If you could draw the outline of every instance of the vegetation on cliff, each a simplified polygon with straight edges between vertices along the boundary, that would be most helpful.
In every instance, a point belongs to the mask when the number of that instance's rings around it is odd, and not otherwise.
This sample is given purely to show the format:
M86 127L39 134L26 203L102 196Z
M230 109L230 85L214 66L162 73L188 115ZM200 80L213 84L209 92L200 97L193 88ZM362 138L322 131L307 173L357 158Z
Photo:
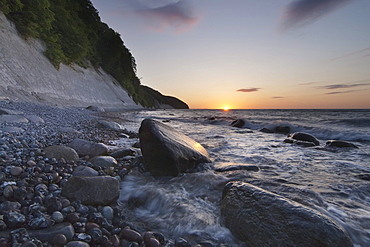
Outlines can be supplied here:
M155 107L158 100L161 104L163 100L159 100L143 88L136 74L136 64L135 59L129 50L124 44L119 34L112 29L106 24L102 22L97 11L94 7L90 0L60 0L56 1L48 0L0 0L0 9L9 19L15 23L17 29L24 38L35 38L43 40L46 45L46 49L45 54L57 69L61 63L66 64L76 63L81 66L85 67L90 63L96 68L100 67L113 76L136 102L145 107Z

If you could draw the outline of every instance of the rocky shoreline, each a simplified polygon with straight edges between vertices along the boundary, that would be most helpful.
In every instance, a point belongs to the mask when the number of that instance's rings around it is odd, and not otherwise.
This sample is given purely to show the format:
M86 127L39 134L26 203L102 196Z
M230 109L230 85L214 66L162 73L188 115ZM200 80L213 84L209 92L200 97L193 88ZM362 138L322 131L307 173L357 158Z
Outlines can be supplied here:
M63 108L4 100L0 100L0 246L186 246L190 246L184 239L168 240L161 233L145 232L138 232L133 225L127 222L117 202L120 181L135 165L136 154L141 151L131 147L113 147L111 141L121 138L137 138L137 133L128 132L121 126L102 118L100 113L83 108ZM94 151L88 153L84 152L86 145L92 145L87 148ZM95 189L88 190L92 185Z

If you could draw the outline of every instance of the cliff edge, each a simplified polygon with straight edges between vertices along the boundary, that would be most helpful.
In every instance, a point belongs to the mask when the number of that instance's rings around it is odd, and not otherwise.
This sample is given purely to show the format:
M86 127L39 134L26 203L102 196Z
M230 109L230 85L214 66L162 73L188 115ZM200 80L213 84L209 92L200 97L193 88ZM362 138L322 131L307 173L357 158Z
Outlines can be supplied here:
M15 25L11 22L0 12L0 98L8 98L12 100L43 103L55 105L70 106L80 106L85 107L89 105L94 105L108 108L131 109L139 109L143 108L140 104L136 104L126 91L113 77L106 73L101 69L87 68L83 68L75 64L69 65L60 64L60 68L56 69L44 54L45 47L42 41L32 39L24 40L18 33ZM162 108L160 104L157 104L158 108ZM176 108L174 107L168 106L168 108Z

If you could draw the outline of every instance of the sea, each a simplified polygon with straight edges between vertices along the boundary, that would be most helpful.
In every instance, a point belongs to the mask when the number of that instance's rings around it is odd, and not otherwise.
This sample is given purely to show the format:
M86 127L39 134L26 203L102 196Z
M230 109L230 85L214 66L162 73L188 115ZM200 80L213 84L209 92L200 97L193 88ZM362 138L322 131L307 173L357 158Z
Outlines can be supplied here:
M243 181L298 202L328 216L340 224L347 231L356 247L370 246L370 110L228 110L188 110L149 110L116 112L122 120L121 124L128 130L138 132L142 119L150 118L163 122L195 140L204 146L210 154L212 165L199 172L183 174L177 177L168 177L154 178L148 173L135 169L122 180L122 187L119 201L123 206L127 220L142 231L160 232L168 239L184 238L193 245L197 243L209 243L215 246L243 246L230 232L223 222L220 212L220 201L225 184L230 181ZM320 146L308 147L284 142L286 134L260 132L262 128L273 129L277 127L290 127L290 132L306 132L320 140ZM329 140L340 140L352 143L359 148L329 148L324 145ZM114 144L129 147L138 140L122 138ZM244 119L245 125L241 128L229 126L236 119Z

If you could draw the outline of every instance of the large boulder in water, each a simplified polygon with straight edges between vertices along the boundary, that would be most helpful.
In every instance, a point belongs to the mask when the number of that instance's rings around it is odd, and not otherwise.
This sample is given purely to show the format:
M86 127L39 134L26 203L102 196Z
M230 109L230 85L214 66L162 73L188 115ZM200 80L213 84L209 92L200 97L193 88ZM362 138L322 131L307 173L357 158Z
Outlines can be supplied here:
M301 132L296 132L294 133L289 135L289 138L296 140L302 141L309 142L313 143L315 146L319 146L320 144L320 143L317 138L307 133Z
M225 187L221 204L221 212L225 220L226 225L237 238L244 242L249 246L339 246L353 246L352 242L347 233L340 225L328 217L318 212L303 205L278 195L249 184L241 182L230 182Z
M331 147L348 148L358 148L357 146L349 142L337 140L328 140L326 143L326 147Z
M150 119L144 119L139 130L139 134L141 149L146 166L153 176L176 176L181 173L187 172L195 169L200 163L210 163L209 154L202 145L190 138L171 127L160 122Z

